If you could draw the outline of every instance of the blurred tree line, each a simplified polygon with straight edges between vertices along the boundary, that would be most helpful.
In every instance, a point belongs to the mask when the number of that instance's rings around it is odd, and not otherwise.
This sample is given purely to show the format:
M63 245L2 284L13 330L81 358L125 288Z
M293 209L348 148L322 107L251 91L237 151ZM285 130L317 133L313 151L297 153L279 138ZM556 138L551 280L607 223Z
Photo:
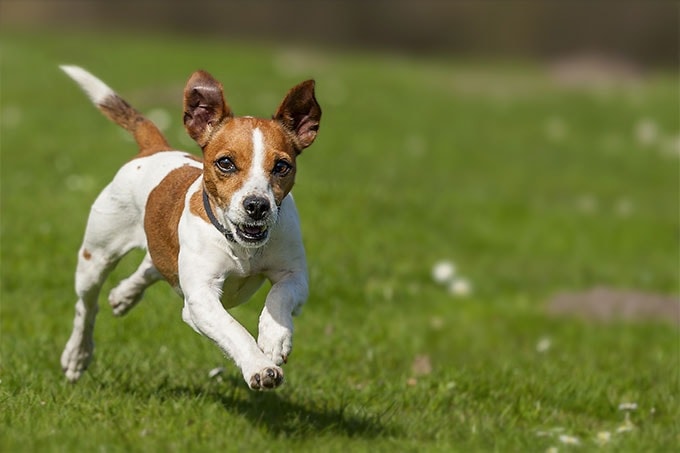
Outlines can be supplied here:
M452 53L457 55L550 58L579 53L606 55L645 65L677 67L679 51L678 23L680 11L679 2L654 0L587 1L527 0L315 0L192 0L0 0L0 26L65 25L69 27L161 30L187 34L224 36L233 38L267 40L307 44L394 50L416 53Z

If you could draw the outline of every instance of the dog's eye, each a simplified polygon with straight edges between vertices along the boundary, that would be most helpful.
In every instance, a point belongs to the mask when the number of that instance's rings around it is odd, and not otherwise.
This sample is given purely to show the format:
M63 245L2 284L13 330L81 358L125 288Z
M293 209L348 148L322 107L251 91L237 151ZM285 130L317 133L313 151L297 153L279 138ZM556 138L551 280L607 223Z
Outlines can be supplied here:
M230 158L226 157L222 157L215 161L215 165L216 165L218 169L224 173L232 173L237 171L237 169L233 162L232 162Z
M284 160L280 160L278 161L277 161L272 171L272 173L278 176L283 177L290 173L292 169L292 165L291 164Z

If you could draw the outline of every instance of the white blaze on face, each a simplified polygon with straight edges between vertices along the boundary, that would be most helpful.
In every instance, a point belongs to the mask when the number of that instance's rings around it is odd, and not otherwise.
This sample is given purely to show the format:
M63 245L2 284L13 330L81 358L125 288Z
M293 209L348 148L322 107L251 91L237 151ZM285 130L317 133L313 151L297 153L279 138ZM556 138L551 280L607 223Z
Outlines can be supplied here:
M265 163L265 148L264 137L259 128L254 128L252 134L252 160L251 167L247 170L246 179L242 187L236 192L232 198L229 209L230 213L233 213L232 220L248 223L251 222L243 206L244 199L250 196L264 197L268 199L272 208L276 207L274 196L271 189L267 171L264 167ZM276 220L276 208L270 214L265 222L272 225Z
M253 159L249 177L245 185L253 184L255 190L262 188L259 186L263 185L265 190L268 188L268 180L266 177L264 166L264 140L263 135L259 128L255 128L252 135L253 145Z

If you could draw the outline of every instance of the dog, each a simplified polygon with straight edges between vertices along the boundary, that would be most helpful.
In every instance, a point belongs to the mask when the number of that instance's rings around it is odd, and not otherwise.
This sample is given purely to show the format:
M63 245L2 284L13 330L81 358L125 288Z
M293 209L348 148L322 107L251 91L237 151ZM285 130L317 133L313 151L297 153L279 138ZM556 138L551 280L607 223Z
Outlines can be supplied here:
M160 280L166 280L184 300L182 319L198 333L211 339L239 368L250 390L276 389L284 380L283 366L292 350L293 320L309 295L307 269L298 213L292 195L298 155L316 140L322 111L315 97L315 80L307 80L290 89L271 119L235 116L225 100L222 84L205 71L195 71L187 81L183 95L183 120L186 131L202 149L202 159L172 148L155 124L138 112L102 81L78 66L64 66L60 69L77 82L101 112L133 135L140 152L121 168L92 204L74 278L77 297L72 332L60 359L67 380L76 382L91 363L94 349L93 334L100 290L107 276L125 254L138 247L147 251L137 270L111 290L108 299L115 315L124 315L140 301L146 288ZM267 279L272 284L259 319L257 340L226 311L247 301Z

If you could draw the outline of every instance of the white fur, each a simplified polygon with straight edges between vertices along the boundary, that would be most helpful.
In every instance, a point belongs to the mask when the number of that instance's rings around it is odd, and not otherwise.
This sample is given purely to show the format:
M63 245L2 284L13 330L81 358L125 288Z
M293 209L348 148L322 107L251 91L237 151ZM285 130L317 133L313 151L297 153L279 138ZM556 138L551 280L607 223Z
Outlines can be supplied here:
M241 369L244 379L250 384L254 375L261 374L264 370L271 369L282 375L282 370L278 366L285 362L291 350L293 329L292 315L305 301L308 293L306 265L298 218L292 196L287 196L281 208L286 213L274 227L269 241L263 249L249 249L230 242L211 225L192 214L189 209L190 195L201 188L203 182L200 178L188 192L184 213L179 223L180 250L179 263L180 285L185 296L183 319L199 333L212 339ZM258 342L224 309L238 305L248 300L261 285L266 277L273 283L260 318Z
M62 65L59 67L80 85L95 105L101 104L107 97L115 96L115 92L102 81L81 67L69 65Z

